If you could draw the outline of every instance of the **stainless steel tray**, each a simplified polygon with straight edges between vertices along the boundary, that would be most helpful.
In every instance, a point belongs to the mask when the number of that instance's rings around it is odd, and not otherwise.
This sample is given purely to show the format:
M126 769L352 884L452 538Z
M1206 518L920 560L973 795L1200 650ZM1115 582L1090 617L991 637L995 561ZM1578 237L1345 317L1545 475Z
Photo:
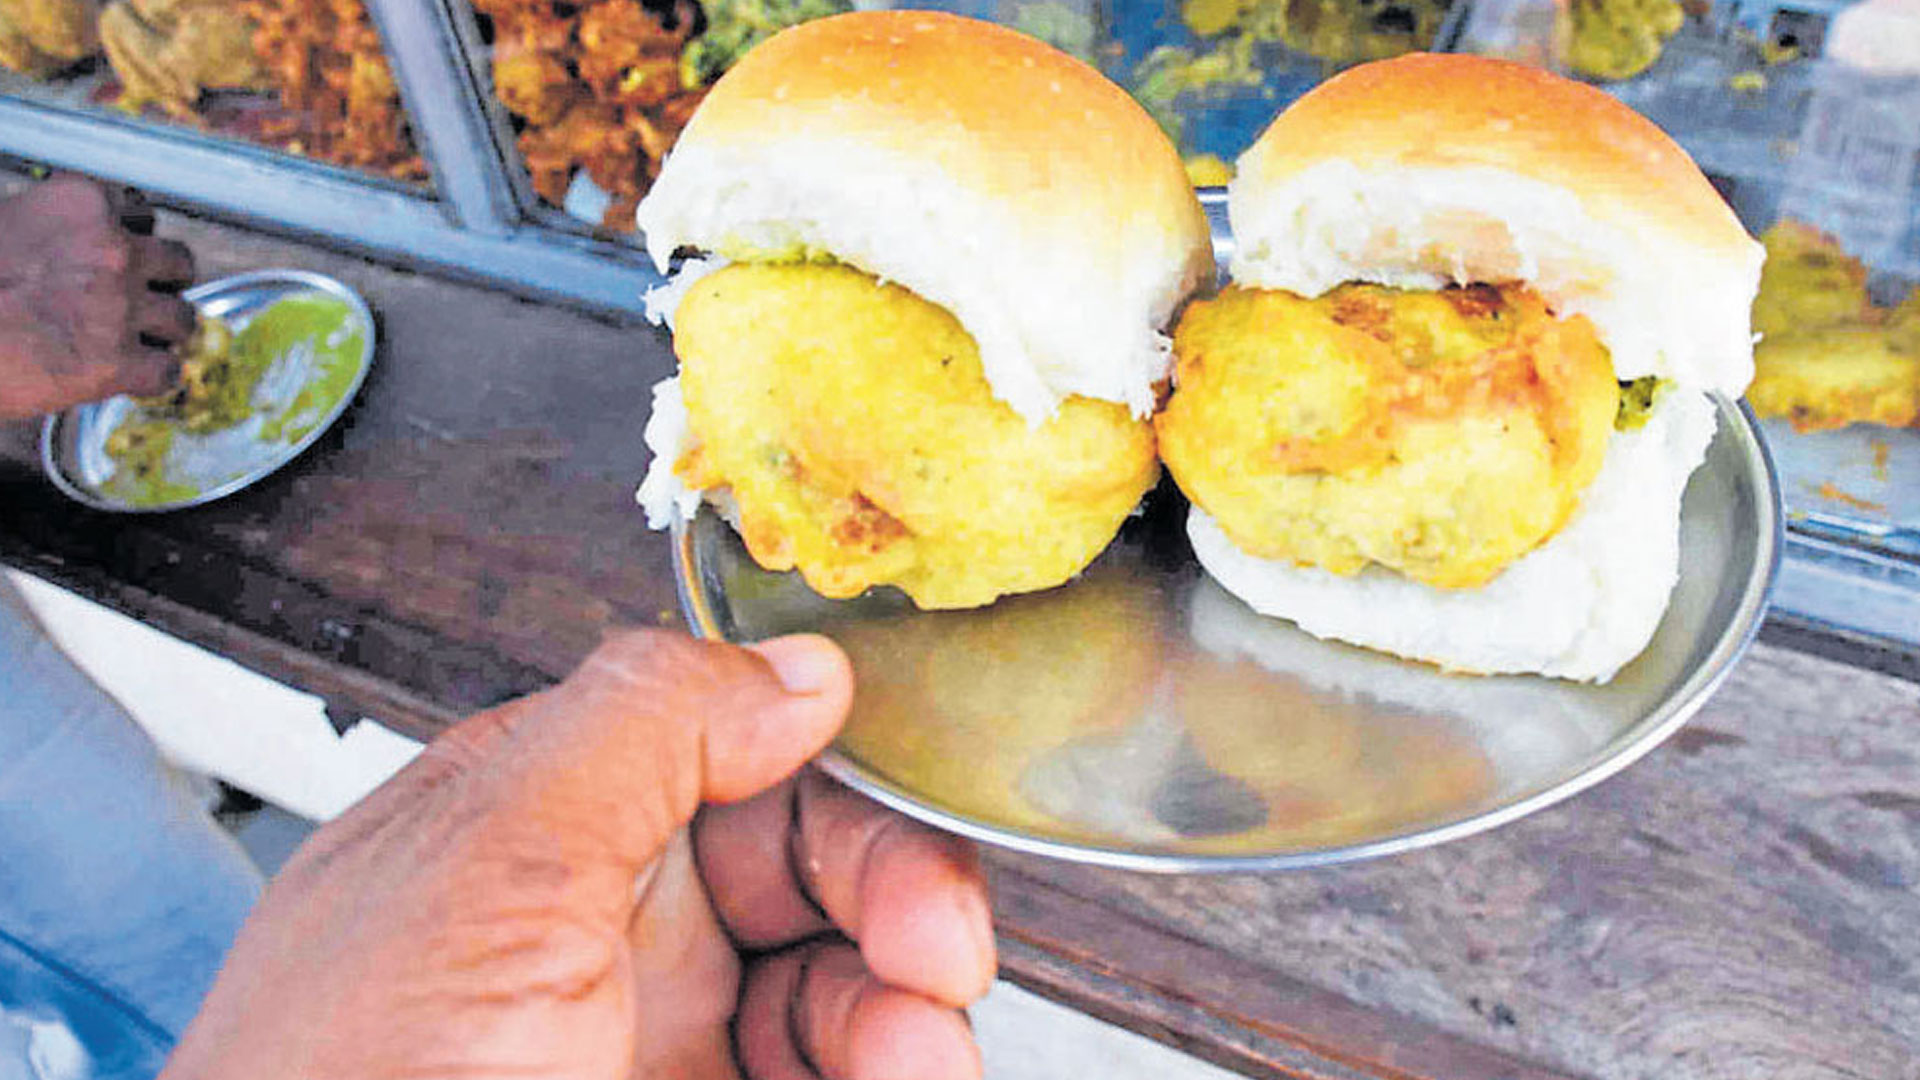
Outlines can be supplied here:
M282 300L318 294L343 304L341 324L329 331L348 343L349 374L336 399L296 416L302 391L328 377L315 357L325 342L304 342L273 360L254 393L255 416L233 427L203 435L176 434L167 461L167 481L178 493L165 498L139 498L114 482L119 466L105 449L110 435L137 412L139 406L125 396L80 406L46 418L40 444L43 468L55 486L74 500L98 510L126 513L153 513L204 504L241 490L280 468L312 445L344 412L364 382L375 354L376 330L371 313L356 291L327 276L299 270L269 270L242 274L196 286L182 295L207 316L224 319L237 334L255 317Z
M676 562L686 614L700 636L747 641L805 629L831 635L851 652L860 681L852 721L822 764L832 775L903 812L967 836L1031 852L1146 871L1227 871L1304 867L1393 853L1475 833L1558 802L1618 771L1656 746L1702 705L1752 639L1766 607L1782 544L1778 489L1766 450L1746 409L1720 400L1718 434L1685 493L1680 581L1649 648L1605 687L1530 677L1472 678L1310 637L1287 623L1257 616L1204 577L1185 544L1185 501L1164 485L1088 572L1064 587L967 612L922 613L891 589L846 602L819 599L795 575L763 572L711 509L676 527Z

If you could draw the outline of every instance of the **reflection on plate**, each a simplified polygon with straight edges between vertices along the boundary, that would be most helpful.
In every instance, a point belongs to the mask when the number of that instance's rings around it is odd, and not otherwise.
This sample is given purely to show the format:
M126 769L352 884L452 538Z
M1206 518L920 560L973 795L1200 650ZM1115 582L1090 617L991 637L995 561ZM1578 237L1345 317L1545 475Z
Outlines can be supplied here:
M1314 865L1398 851L1468 834L1545 807L1624 767L1678 728L1723 678L1757 629L1772 583L1781 536L1776 482L1750 416L1720 401L1720 431L1689 487L1683 511L1681 581L1650 647L1605 687L1531 677L1473 678L1311 637L1286 622L1260 617L1201 574L1184 542L1185 502L1166 484L1093 567L1069 585L967 612L920 612L889 589L846 602L820 599L793 574L766 573L754 564L730 528L708 509L676 528L676 560L689 621L704 636L747 641L805 629L829 634L849 651L859 679L852 719L822 764L840 779L913 816L989 842L1062 857L1152 871L1235 870Z
M275 471L311 445L349 405L367 375L375 350L375 326L366 305L352 289L323 275L291 270L248 273L200 285L183 294L206 318L222 320L241 342L264 349L262 368L249 400L249 415L237 424L199 434L156 418L125 396L85 405L48 418L42 431L41 456L47 474L63 493L92 508L123 512L153 512L203 504L238 490ZM148 435L140 460L108 450L113 434L124 429Z

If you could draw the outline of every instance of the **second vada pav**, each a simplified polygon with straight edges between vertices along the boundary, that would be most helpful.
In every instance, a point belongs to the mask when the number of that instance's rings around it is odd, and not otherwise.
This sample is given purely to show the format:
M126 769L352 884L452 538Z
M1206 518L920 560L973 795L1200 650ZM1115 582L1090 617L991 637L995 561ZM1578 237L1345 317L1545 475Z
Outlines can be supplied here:
M893 584L926 609L971 607L1068 581L1102 551L1159 475L1150 416L1170 363L1164 325L1213 268L1209 232L1177 153L1142 109L1092 68L1036 40L995 25L928 11L876 11L830 17L784 31L753 50L711 90L636 215L652 255L664 271L676 252L701 252L653 302L673 327L680 374L657 387L646 440L655 457L639 496L656 528L710 500L735 526L755 560L769 570L796 569L820 595L839 599Z
M1681 493L1716 429L1710 391L1738 397L1754 371L1749 316L1763 253L1687 155L1655 126L1599 90L1520 65L1474 56L1416 54L1346 70L1293 103L1241 158L1228 202L1236 243L1230 288L1187 309L1175 334L1175 392L1156 422L1163 461L1195 505L1188 532L1209 574L1260 613L1290 619L1307 631L1470 673L1519 672L1604 682L1647 646L1678 576Z

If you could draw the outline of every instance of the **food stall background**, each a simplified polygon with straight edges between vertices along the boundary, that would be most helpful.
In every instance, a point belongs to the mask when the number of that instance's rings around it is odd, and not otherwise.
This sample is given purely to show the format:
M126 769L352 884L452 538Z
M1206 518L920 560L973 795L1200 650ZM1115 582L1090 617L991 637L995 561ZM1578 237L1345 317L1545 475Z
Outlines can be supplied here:
M1660 124L1690 151L1773 254L1757 310L1759 379L1748 397L1765 419L1793 526L1781 606L1804 617L1920 647L1920 194L1920 0L1019 0L940 0L894 4L859 0L858 6L933 7L1006 23L1082 57L1132 92L1177 142L1197 185L1215 189L1231 176L1231 162L1283 105L1344 66L1418 49L1476 52L1539 64L1598 85ZM23 164L73 168L140 186L181 205L570 303L632 316L656 275L631 234L632 211L707 86L752 45L784 26L851 8L846 0L0 0L0 152Z

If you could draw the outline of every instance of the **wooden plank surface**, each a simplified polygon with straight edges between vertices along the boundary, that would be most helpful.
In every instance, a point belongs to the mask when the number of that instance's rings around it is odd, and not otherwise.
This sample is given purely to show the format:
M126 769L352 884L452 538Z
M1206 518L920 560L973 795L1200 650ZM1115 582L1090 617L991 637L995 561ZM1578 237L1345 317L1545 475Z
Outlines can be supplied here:
M1641 764L1569 803L1483 837L1372 864L1282 875L1161 879L995 854L991 859L1010 976L1052 995L1254 1073L1295 1076L1920 1078L1920 686L1791 650L1760 646L1689 729ZM649 386L671 366L665 338L649 328L609 324L235 230L168 218L165 229L195 244L208 275L278 265L323 270L361 288L382 317L381 361L350 418L293 468L234 498L189 513L132 519L95 514L67 504L38 476L30 429L0 436L0 556L353 708L425 735L466 710L536 687L563 673L612 625L678 623L665 539L645 531L630 494L646 462L640 436Z
M1004 857L992 862L1044 877L1052 886L1383 1011L1390 1011L1568 1073L1613 1078L1920 1078L1920 686L1762 644L1690 725L1643 762L1574 800L1494 832L1414 854L1329 870L1268 876L1145 878Z

